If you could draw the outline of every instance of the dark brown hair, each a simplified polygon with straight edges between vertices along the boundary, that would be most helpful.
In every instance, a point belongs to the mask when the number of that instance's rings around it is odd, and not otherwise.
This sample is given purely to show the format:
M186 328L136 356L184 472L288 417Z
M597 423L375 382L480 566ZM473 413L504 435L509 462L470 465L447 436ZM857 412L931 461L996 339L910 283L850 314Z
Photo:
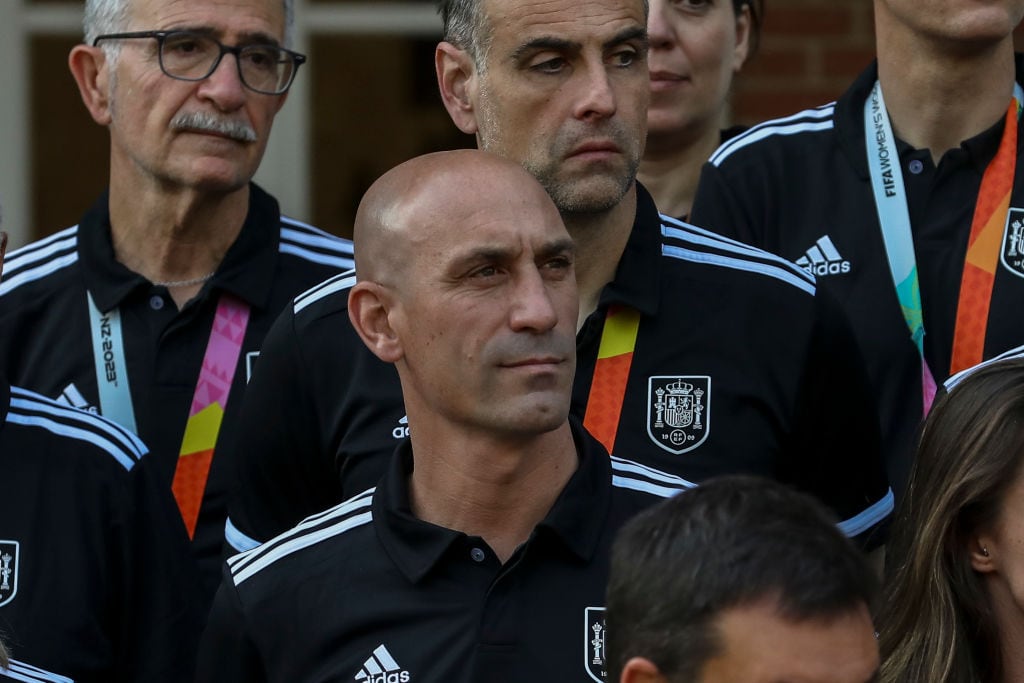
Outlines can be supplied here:
M969 546L974 535L996 519L1009 487L1020 472L1024 443L1024 358L994 363L975 371L937 402L925 423L904 499L899 506L887 550L888 584L879 617L882 682L927 681L931 683L962 683L1000 680L1002 669L999 636L989 595L971 563Z

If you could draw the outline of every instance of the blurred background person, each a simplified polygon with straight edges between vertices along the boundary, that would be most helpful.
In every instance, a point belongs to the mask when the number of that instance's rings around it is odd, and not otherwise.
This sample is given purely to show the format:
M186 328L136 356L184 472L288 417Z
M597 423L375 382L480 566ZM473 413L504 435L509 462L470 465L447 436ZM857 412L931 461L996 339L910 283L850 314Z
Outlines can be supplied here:
M638 177L651 193L662 214L685 218L690 210L702 166L719 145L743 130L740 126L724 128L729 118L728 103L734 77L756 49L759 41L764 8L763 0L651 0L648 21L650 48L648 63L651 79L651 96L648 118L647 143Z
M1020 471L1024 452L1024 360L1016 359L993 363L969 374L936 404L925 424L906 494L893 525L888 551L886 596L879 614L880 646L883 659L882 682L924 681L943 683L979 681L1003 682L1024 680L1024 474Z

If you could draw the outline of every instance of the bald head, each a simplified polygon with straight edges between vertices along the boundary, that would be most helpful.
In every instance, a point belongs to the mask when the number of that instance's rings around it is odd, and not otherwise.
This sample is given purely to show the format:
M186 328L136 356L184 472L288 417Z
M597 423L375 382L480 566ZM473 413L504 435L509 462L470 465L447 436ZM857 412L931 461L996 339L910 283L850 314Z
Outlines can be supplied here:
M417 418L422 439L426 424L499 433L536 434L562 426L568 412L575 356L575 333L578 305L574 265L575 247L552 200L537 181L519 165L479 150L465 150L427 155L402 164L379 179L364 196L357 213L354 238L358 281L349 292L349 317L362 340L380 358L397 366L411 428Z
M429 154L412 159L387 172L369 188L358 207L354 228L355 259L358 279L389 284L399 283L418 255L442 233L467 229L475 222L475 217L515 205L541 213L557 213L557 209L539 183L519 165L489 153L469 149Z

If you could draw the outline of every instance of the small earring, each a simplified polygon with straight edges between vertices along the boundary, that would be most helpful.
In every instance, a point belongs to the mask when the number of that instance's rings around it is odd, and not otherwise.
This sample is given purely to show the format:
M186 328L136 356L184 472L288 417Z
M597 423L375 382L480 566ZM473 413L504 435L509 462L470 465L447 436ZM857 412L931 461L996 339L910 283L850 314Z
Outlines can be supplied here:
M982 547L981 550L981 554L985 557L989 557L989 552L987 548L988 547Z

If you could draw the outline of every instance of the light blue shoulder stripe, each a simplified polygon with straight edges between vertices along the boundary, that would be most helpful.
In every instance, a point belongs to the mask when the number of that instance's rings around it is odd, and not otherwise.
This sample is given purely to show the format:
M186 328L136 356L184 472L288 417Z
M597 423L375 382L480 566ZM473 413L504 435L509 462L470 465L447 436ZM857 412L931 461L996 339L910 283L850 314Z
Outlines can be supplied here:
M894 495L891 487L884 497L855 516L838 524L839 529L848 537L854 537L870 529L881 522L893 512L894 506Z
M733 252L743 256L772 262L812 284L816 282L815 278L797 265L773 253L723 236L708 230L672 219L664 216L677 227L672 227L663 224L662 229L663 236L677 239L700 245Z
M8 668L4 668L0 667L0 680L7 679L29 683L74 683L73 679L53 673L32 665L14 659L10 659Z
M4 280L0 285L0 297L23 285L43 278L76 263L78 259L78 253L76 249L75 251L47 262L40 266L23 271Z
M232 573L236 574L248 567L259 562L266 556L272 555L282 547L298 539L304 538L310 534L309 530L327 521L341 517L345 517L362 508L368 508L372 503L372 499L375 487L365 491L334 507L305 519L295 527L282 533L257 547L238 555L228 558L227 562ZM307 544L296 548L306 547ZM336 525L327 529L333 529Z
M614 487L638 491L663 498L671 497L682 491L692 488L697 485L680 477L628 460L611 456L611 463L613 472L612 481Z
M11 406L27 410L35 410L66 419L77 421L102 432L117 443L121 448L138 458L143 457L149 450L138 436L121 425L107 418L59 402L23 388L11 386Z
M35 263L45 260L57 252L75 247L77 243L77 232L78 226L76 225L61 231L41 240L29 244L7 254L5 260L5 271L10 272L21 269Z
M39 427L58 435L63 436L90 443L108 453L127 470L131 471L136 461L108 440L101 437L94 432L70 425L56 422L48 418L37 416L28 416L10 411L7 417L7 422L32 427Z
M314 232L310 227L309 231L292 228L281 227L281 239L302 245L329 250L337 254L351 258L352 254L352 245L350 241L318 231Z
M281 216L282 223L330 240L351 246L351 240L334 235L322 229L305 222L286 216Z
M264 554L244 568L239 570L232 570L232 578L237 587L249 578L278 561L294 553L368 523L372 522L372 511L368 511L348 518L336 524L317 531L299 536L277 546ZM260 548L250 551L256 553Z
M296 314L310 305L331 295L351 288L357 282L356 277L353 271L349 271L337 275L296 298L293 307Z
M613 474L612 481L614 487L634 490L663 498L669 498L687 489L670 487L659 485L654 483Z
M251 550L259 546L260 542L241 532L233 523L229 516L225 524L225 540L236 552L241 553Z
M53 433L91 443L112 456L129 471L148 451L145 445L134 435L112 421L82 410L64 405L18 388L12 387L10 406L7 417L8 422L42 428ZM51 419L45 415L62 420Z
M955 387L970 375L983 368L1001 361L1006 360L1024 357L1024 345L1009 350L1005 352L971 367L967 368L956 373L945 380L944 385L947 392L951 391Z
M821 108L809 110L784 118L771 120L758 125L722 144L712 155L709 159L709 163L718 166L727 158L738 150L769 137L778 135L785 136L808 132L817 132L833 129L834 125L832 118L834 111L834 103Z
M308 261L341 269L349 269L354 265L354 261L350 258L330 255L304 248L300 246L287 242L282 241L279 245L279 252L285 254L289 254Z
M813 296L815 292L815 285L800 277L788 271L776 266L720 255L706 253L669 245L663 245L662 251L664 255L682 260L724 267L763 275L783 281Z
M695 487L696 484L676 475L665 472L634 461L615 456L609 456L611 461L612 469L620 472L634 474L657 480L671 486L682 489Z

